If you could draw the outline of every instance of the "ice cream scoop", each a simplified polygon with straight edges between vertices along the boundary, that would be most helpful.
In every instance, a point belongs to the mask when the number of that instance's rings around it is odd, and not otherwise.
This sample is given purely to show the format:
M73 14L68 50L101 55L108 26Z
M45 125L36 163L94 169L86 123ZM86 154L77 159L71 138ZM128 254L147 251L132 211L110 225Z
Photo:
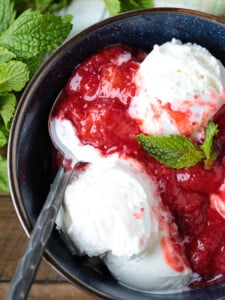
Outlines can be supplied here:
M205 48L199 45L188 43L183 43L179 40L174 39L161 45L155 45L153 49L141 64L135 79L139 87L137 95L132 99L129 112L132 117L139 120L141 129L147 134L156 135L163 135L178 134L199 139L202 138L203 129L207 123L225 103L225 69L221 62L216 58Z

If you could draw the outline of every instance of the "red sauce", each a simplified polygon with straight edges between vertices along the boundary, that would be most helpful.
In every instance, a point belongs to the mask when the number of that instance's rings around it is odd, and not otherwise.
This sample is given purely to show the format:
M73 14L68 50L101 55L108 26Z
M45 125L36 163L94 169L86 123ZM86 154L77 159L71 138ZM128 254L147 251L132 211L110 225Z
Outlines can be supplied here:
M138 121L132 120L127 111L130 101L136 92L136 86L132 79L139 68L139 64L144 58L146 54L142 51L137 51L126 46L113 46L104 49L88 59L77 68L60 96L62 101L58 109L61 118L70 119L76 128L78 136L82 143L92 145L101 150L103 155L107 155L116 151L123 157L132 157L141 162L148 173L156 178L160 194L163 202L169 209L178 227L179 233L183 241L185 254L193 271L201 275L201 281L194 282L192 287L202 287L221 273L220 281L225 278L225 220L210 202L210 194L220 194L219 189L225 177L224 167L225 161L224 151L225 139L225 112L223 107L214 120L218 123L219 133L216 139L216 146L220 154L216 163L211 170L205 170L202 164L193 167L177 170L168 168L155 160L150 156L139 146L135 137L140 131ZM182 269L177 257L167 248L165 255L166 260L174 265L178 271ZM131 58L120 64L118 58L122 53ZM166 245L168 241L162 240L162 247Z

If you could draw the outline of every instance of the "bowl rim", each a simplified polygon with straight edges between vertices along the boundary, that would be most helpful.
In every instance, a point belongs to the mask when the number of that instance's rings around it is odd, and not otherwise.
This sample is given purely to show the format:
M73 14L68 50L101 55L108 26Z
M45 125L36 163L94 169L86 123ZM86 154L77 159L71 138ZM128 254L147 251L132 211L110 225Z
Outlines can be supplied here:
M225 20L218 16L210 14L209 13L191 9L171 7L159 7L157 8L153 8L134 10L109 17L90 26L67 40L53 51L49 56L42 64L28 83L21 96L16 109L11 126L7 150L7 161L8 159L7 167L11 199L18 218L27 236L30 237L32 229L32 225L27 215L24 207L16 174L17 172L17 164L16 162L18 142L17 136L18 137L22 122L24 112L29 102L29 97L36 88L41 80L43 72L47 71L48 74L52 64L57 61L58 56L64 52L71 44L74 44L87 35L102 27L120 20L135 17L154 14L171 14L188 15L199 18L218 23L225 26ZM53 257L47 248L44 252L43 257L51 267L69 282L77 286L86 292L94 296L101 297L101 299L116 299L90 286L78 278L74 278L64 267L60 265L58 261Z

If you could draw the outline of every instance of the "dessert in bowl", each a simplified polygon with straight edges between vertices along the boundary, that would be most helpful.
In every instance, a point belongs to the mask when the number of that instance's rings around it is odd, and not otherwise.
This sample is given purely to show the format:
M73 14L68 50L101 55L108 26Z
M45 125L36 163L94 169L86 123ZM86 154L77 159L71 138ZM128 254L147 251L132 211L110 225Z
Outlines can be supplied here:
M214 17L192 11L175 9L154 9L128 13L109 19L87 29L59 48L47 61L38 72L27 88L19 104L13 124L9 147L9 169L12 194L19 215L26 231L30 231L42 206L56 168L54 153L49 138L47 127L48 115L55 99L61 91L62 102L55 120L65 120L73 108L76 128L79 141L72 145L77 151L77 159L91 163L81 178L67 190L69 204L74 193L80 202L72 203L73 211L78 212L75 221L89 205L98 219L88 224L90 231L77 229L71 235L80 253L89 255L73 255L63 242L56 229L53 233L48 244L45 255L48 261L69 280L104 298L121 299L175 299L181 297L185 299L213 296L218 297L223 295L223 281L216 283L223 278L223 229L223 218L213 206L217 206L223 183L223 158L214 169L207 171L199 164L190 169L172 170L156 163L154 159L139 146L135 137L140 133L157 134L157 130L164 134L164 128L157 126L150 127L144 121L157 116L158 125L172 119L171 124L166 124L165 128L170 130L165 134L178 133L190 137L194 132L193 139L202 142L207 120L212 119L218 110L222 113L216 117L219 124L219 149L223 142L223 107L224 95L223 71L225 42L223 38L224 26L223 21ZM143 90L139 90L131 79L137 75L139 82L148 68L147 61L152 59L148 54L163 48L170 49L171 45L179 50L183 45L193 53L195 48L199 47L196 59L208 69L218 73L221 78L202 71L196 75L195 81L204 78L207 86L202 85L199 91L196 83L191 96L199 106L196 119L184 118L188 114L185 110L186 99L180 104L183 110L179 117L175 116L174 111L181 111L158 100L153 110L160 112L152 116L147 109L147 118L142 116L143 108L136 105L150 94L156 84L153 80L159 69L156 64L150 83L154 82L152 88L148 91L149 81ZM66 124L60 127L59 121L59 136L74 140L74 127ZM71 211L65 204L66 210L60 213L57 223L58 228L67 231L67 222L63 215ZM99 190L103 191L101 197L110 195L111 199L104 202L105 214L100 213L101 203L97 202L100 196ZM95 241L93 228L100 231L108 226L98 246ZM106 206L118 211L119 217L111 220L107 223L107 216L112 218L117 214L106 214ZM191 62L188 69L182 68L189 64L188 59L178 71L179 77L184 73L192 72ZM72 97L78 97L81 102L73 107L69 103L69 110L65 103ZM104 140L106 127L110 124L107 119L114 119L109 138ZM204 93L208 85L211 99L207 94L203 105L198 93ZM126 200L124 206L111 206L122 195ZM100 74L94 73L94 67L99 64L104 80L99 83ZM218 242L209 252L205 250L213 240ZM90 76L83 77L86 81L82 84L82 72L89 72L88 66L91 71ZM96 206L90 206L90 198L96 199ZM165 80L161 89L162 93L168 87ZM129 210L133 217L132 221L125 215ZM207 55L200 55L202 49L207 49ZM84 145L88 148L86 157L84 149L80 144ZM123 91L118 98L118 85ZM167 116L163 118L163 108L166 108ZM109 182L120 189L111 189ZM87 214L88 221L93 218L92 214ZM85 85L85 93L78 95ZM215 253L218 260L210 260ZM109 60L103 64L103 56ZM130 187L133 197L127 192ZM211 105L212 100L219 105ZM97 184L101 189L95 191ZM99 94L96 102L96 90ZM112 131L119 139L111 135ZM92 123L102 118L101 122ZM210 286L208 281L215 281ZM166 96L170 97L168 88ZM111 57L116 61L113 65ZM68 136L72 131L72 139ZM208 196L212 194L210 203ZM105 111L109 112L106 119ZM156 255L151 257L152 251Z

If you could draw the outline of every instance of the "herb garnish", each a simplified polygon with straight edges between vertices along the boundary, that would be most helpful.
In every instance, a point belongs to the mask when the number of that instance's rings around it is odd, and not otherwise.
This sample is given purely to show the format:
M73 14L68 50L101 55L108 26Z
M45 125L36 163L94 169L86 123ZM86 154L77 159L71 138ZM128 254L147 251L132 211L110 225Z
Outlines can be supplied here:
M214 136L218 133L217 125L213 121L209 121L207 126L205 130L205 140L203 144L199 146L194 144L190 139L184 136L177 135L161 136L147 136L143 134L136 135L136 137L139 143L145 151L146 151L161 163L169 167L178 169L186 167L190 167L195 165L203 161L205 169L210 169L217 157L216 153L214 148L213 141Z
M29 80L40 65L42 61L42 55L49 53L52 51L66 39L72 28L71 21L73 17L69 15L62 17L49 13L42 14L40 11L36 10L27 9L19 15L14 8L14 4L18 6L20 1L0 0L0 90L0 148L2 148L7 144L9 135L10 127L17 103L18 93L22 91ZM8 191L7 169L6 156L0 156L0 191ZM50 5L52 1L36 0L36 4L43 7L44 3ZM24 6L28 1L23 0ZM47 9L45 5L45 10Z

